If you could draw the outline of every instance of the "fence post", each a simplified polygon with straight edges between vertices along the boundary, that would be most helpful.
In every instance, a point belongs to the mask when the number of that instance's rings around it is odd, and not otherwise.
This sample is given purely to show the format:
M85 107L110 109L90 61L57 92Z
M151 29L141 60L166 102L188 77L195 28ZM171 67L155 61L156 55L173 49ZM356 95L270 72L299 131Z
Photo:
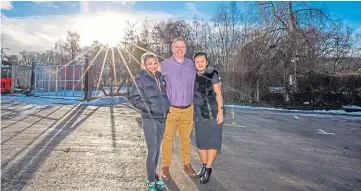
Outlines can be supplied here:
M84 75L84 81L83 79L84 85L84 100L88 100L88 92L87 94L88 90L88 73L89 72L85 71L86 73ZM85 57L85 69L87 69L89 63L89 59L87 55L83 56Z
M29 82L27 87L29 87L27 88L31 91L33 88L32 80L33 78L33 66L28 67L31 69L29 71L31 72L27 72L28 76L28 82Z
M67 90L67 67L68 66L64 65L65 74L64 79L65 80L64 87L64 96L66 96Z
M41 71L41 84L40 91L41 89L40 93L41 97L43 95L43 91L45 87L44 84L44 79L45 75L43 74L45 74L44 70L44 66L41 66L42 70Z
M51 66L47 66L48 78L48 94L50 97L50 93L51 89L50 90L51 82L51 69L50 71L51 67L50 69Z
M84 71L84 65L81 65L81 78L79 80L78 84L80 84L81 90L81 95L84 97L82 98L86 97L84 95L84 84L82 83Z
M86 54L85 59L85 66L86 72L84 76L85 77L84 82L84 100L89 101L92 99L92 69L91 65L90 68L89 65L89 58ZM88 70L88 66L89 68L89 69Z
M75 82L75 68L76 70L75 65L73 65L73 70L72 83L72 94L74 97L75 86L74 88L75 84L74 85Z
M56 95L58 98L58 81L59 83L58 74L58 66L56 66L56 80L55 78L56 82L55 80L56 86Z
M38 84L37 77L37 70L36 69L38 68L36 68L34 63L34 70L33 68L34 78L34 88L33 93L34 91L34 96L36 96L37 88L37 82Z
M12 67L12 74L11 78L12 76L11 88L11 92L14 92L14 89L16 85L16 65L13 64Z

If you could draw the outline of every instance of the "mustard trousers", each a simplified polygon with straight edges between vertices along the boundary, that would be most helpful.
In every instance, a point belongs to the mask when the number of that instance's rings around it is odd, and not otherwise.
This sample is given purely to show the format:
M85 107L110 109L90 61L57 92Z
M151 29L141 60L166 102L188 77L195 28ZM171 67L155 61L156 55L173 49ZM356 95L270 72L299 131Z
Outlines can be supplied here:
M183 161L185 165L191 163L190 146L190 136L192 131L193 125L193 116L194 110L192 104L191 106L185 109L176 108L171 106L169 110L168 116L166 121L165 132L162 142L162 167L168 167L171 165L174 137L178 128L178 132L180 140L180 149Z

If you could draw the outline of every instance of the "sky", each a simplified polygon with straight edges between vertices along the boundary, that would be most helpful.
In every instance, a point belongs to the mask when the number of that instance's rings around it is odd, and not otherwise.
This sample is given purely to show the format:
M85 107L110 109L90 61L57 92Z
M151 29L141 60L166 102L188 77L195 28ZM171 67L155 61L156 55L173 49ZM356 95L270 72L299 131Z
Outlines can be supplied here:
M147 18L150 22L155 22L172 18L178 18L186 20L191 20L195 15L209 21L220 3L229 3L224 1L220 2L214 1L184 1L180 2L174 1L156 1L158 2L144 1L131 2L129 1L119 1L115 2L109 1L102 2L98 1L36 1L15 1L11 2L7 1L1 1L1 47L8 48L6 54L15 54L23 50L34 51L44 51L53 48L56 41L66 39L66 32L70 30L77 31L80 35L80 42L81 46L90 45L95 39L105 44L112 46L120 42L123 37L124 31L127 26L127 20L133 23L139 22ZM354 28L357 32L361 33L361 2L336 2L314 2L327 7L331 15L335 17L343 20L346 25ZM237 2L238 8L242 11L246 10L246 2Z

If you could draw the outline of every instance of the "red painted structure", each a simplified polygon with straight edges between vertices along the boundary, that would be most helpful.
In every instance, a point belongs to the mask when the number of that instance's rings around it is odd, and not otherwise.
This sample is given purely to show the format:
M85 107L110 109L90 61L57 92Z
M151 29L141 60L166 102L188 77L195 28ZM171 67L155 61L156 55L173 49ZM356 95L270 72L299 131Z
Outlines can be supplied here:
M0 84L1 93L10 93L11 91L11 86L12 78L1 78L1 86Z

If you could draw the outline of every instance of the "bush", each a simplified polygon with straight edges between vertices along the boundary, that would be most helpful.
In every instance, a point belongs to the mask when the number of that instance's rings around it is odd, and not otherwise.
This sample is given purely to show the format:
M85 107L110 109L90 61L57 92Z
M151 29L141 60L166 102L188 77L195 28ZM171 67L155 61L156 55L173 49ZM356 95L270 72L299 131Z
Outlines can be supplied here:
M324 74L310 73L306 75L298 76L298 92L291 95L291 99L293 103L297 104L301 104L307 101L311 104L317 106L322 106L336 108L340 108L344 105L348 105L350 104L357 105L361 105L361 74L351 74L347 75L335 74Z

